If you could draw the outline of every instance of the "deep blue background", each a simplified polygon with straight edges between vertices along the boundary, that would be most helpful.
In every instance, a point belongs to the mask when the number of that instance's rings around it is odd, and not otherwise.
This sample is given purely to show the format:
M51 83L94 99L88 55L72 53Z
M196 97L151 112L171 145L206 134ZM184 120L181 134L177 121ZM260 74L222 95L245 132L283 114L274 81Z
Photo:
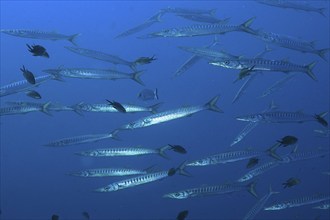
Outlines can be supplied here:
M274 51L265 57L275 59L289 58L292 62L306 64L318 60L314 70L319 82L313 81L302 73L280 91L264 99L256 98L277 79L284 77L283 73L265 73L253 82L245 95L235 104L230 103L242 82L232 84L238 71L212 66L203 60L178 78L173 78L176 69L191 56L176 46L190 46L197 47L207 45L212 41L213 37L139 39L135 37L170 27L178 27L194 23L170 14L165 15L161 21L144 31L123 39L113 39L116 35L143 22L161 9L169 6L190 8L217 9L217 16L221 18L231 17L231 23L238 24L253 16L257 17L252 26L267 31L299 37L309 41L316 40L317 48L329 48L329 11L326 18L318 14L270 7L251 1L165 1L81 2L1 1L1 29L37 29L67 34L82 33L77 40L79 47L94 49L116 55L128 60L133 60L141 56L156 56L158 61L138 68L146 70L142 78L148 88L158 88L163 110L189 105L203 104L217 94L221 95L218 106L224 110L223 114L205 111L190 117L151 127L120 133L121 141L108 140L96 143L58 148L49 148L42 145L56 139L78 135L109 132L118 127L148 114L86 113L83 118L72 112L59 112L50 117L41 113L1 117L1 219L49 219L55 212L63 219L82 219L82 211L88 211L92 219L174 219L179 211L189 209L189 219L241 219L257 201L245 191L229 195L181 200L162 199L163 194L189 188L223 183L236 180L246 172L246 161L229 164L188 169L194 176L189 178L178 175L158 182L107 194L98 194L90 191L122 178L86 179L67 176L68 172L101 167L120 167L145 168L155 164L159 170L178 166L181 162L224 151L250 148L257 149L266 149L283 136L290 134L299 137L299 150L315 150L319 147L329 148L329 139L316 137L312 129L321 129L320 125L314 122L299 124L261 124L240 143L230 148L230 143L247 123L234 120L237 115L262 112L273 99L284 112L300 110L313 114L329 110L329 63L312 54L306 54L273 46ZM23 78L19 69L23 64L37 75L43 75L42 69L59 67L114 68L113 65L74 54L63 47L72 45L64 40L55 42L20 38L1 34L1 85ZM42 102L51 101L70 105L83 101L89 103L103 103L107 98L127 103L146 105L137 99L137 95L143 87L130 80L113 81L66 79L65 82L52 81L42 85L37 89L43 96ZM276 191L282 191L281 183L292 176L302 179L301 184L272 197L268 203L294 198L319 192L329 193L329 176L322 175L320 171L329 171L329 157L284 165L258 177L257 190L260 197L267 193L270 183ZM95 148L132 146L139 145L152 148L160 147L167 143L183 145L188 151L188 155L179 155L169 151L170 161L154 155L131 158L86 158L75 156L74 152ZM262 41L244 33L234 32L220 36L220 49L239 55L251 57L264 49L265 45ZM319 210L304 206L276 212L261 211L256 219L313 219L318 216L322 219L329 219L329 210ZM26 43L44 45L50 55L50 59L33 57L27 52ZM1 107L6 101L31 100L23 93L1 98ZM329 1L313 2L313 6L328 7ZM116 66L118 70L130 72L126 66Z

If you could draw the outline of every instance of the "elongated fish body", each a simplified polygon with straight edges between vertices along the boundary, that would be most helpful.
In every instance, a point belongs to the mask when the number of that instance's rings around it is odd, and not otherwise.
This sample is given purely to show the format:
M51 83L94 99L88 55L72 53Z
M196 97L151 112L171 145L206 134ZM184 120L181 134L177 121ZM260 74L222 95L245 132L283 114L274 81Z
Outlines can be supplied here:
M180 191L166 194L163 196L164 198L181 199L186 199L194 197L199 197L215 195L224 194L241 191L248 190L252 195L257 197L254 187L255 187L255 183L251 183L247 185L243 185L238 183L227 183L229 184L224 184L211 186L207 186L188 189L187 189Z
M260 31L257 33L257 37L264 41L268 43L271 43L278 46L298 51L305 53L309 53L318 55L323 59L325 59L325 53L329 51L329 48L323 49L315 49L314 46L314 42L305 41L300 39L289 36L276 34L271 32L264 32Z
M0 87L0 97L5 96L21 92L26 91L38 86L43 83L49 81L47 80L55 79L54 76L50 75L43 75L45 76L41 76L35 77L36 84L31 84L26 80L15 81L15 82L5 85Z
M76 154L79 155L83 156L102 157L107 157L126 156L133 156L151 154L158 154L160 153L159 149L154 149L135 147L125 147L121 148L111 148L97 149L89 151L84 151Z
M253 74L247 79L245 81L236 94L232 101L232 103L234 103L244 94L245 94L247 89L251 83L252 82L253 82L257 75L257 72Z
M209 15L214 15L214 14L216 11L216 9L204 10L206 9L198 9L186 8L172 7L168 7L160 10L164 13L187 14L194 15L206 14Z
M285 76L285 77L277 81L272 85L264 91L260 97L265 97L274 93L274 92L278 91L284 87L284 85L291 81L296 75L295 73L292 73Z
M307 151L303 152L297 151L298 152L293 152L283 158L283 162L292 162L296 161L307 160L316 158L323 157L327 155L329 155L330 151L320 149L322 150L312 151Z
M304 205L308 205L317 203L330 200L330 195L328 194L313 194L315 195L306 196L291 200L277 203L263 209L266 210L280 210L288 208L299 207Z
M48 32L36 30L32 30L14 29L1 29L1 33L3 33L14 36L25 38L39 39L48 40L54 40L52 41L59 40L67 40L71 42L72 44L76 45L75 40L80 34L67 35L61 34L54 32Z
M216 103L220 96L216 96L207 103L204 105L195 106L189 107L185 107L166 111L158 113L142 118L139 119L123 126L119 128L122 129L134 129L146 127L154 125L181 118L189 116L204 110L210 110L218 112L222 112L216 105Z
M58 103L53 103L49 102L47 106L47 110L50 111L75 111L75 109L74 108L70 106L66 106ZM40 109L48 103L29 102L21 101L13 101L11 102L5 102L8 104L14 106L34 106L36 108L40 108Z
M57 147L61 147L65 146L72 145L87 143L94 142L105 139L111 138L115 138L115 135L112 133L109 133L105 134L94 134L77 136L66 138L61 139L53 141L47 144L44 145L46 146Z
M137 72L130 73L126 73L114 70L97 69L77 68L73 68L69 69L50 69L42 70L45 72L58 77L80 78L81 79L101 79L110 80L127 79L131 79L143 85L143 83L139 78L142 73L141 71Z
M92 112L105 112L103 113L109 112L107 113L115 112L119 112L118 110L113 107L113 106L106 103L94 104L80 103L74 106L77 110ZM162 104L160 103L147 107L140 106L127 104L122 104L122 105L128 113L143 112L150 112L155 113L160 105Z
M261 58L253 59L247 59L241 58L243 59L231 59L216 61L211 61L210 64L223 67L226 68L233 69L237 69L241 70L246 69L253 69L253 71L268 71L283 72L287 73L292 72L301 72L306 74L314 80L317 81L316 77L312 71L312 68L315 66L316 62L314 62L308 65L304 65L296 64L289 62L285 60L269 60Z
M114 55L108 54L98 51L83 48L71 47L64 47L69 50L71 50L70 51L80 55L92 58L103 61L110 62L110 63L124 65L129 67L134 71L136 71L136 67L135 69L136 64L133 62L125 60L119 57Z
M140 185L145 184L159 180L163 179L174 174L170 174L170 171L161 171L159 172L150 173L143 175L139 176L128 179L123 180L116 182L110 184L105 187L99 188L94 191L98 192L109 192L116 191Z
M42 105L17 105L5 107L0 108L0 116L6 115L21 114L25 114L31 112L35 112L39 111L49 114L47 109L50 103L46 103Z
M260 199L249 211L245 216L243 219L244 220L250 220L254 219L257 214L262 210L263 210L265 205L269 199L272 195L278 193L273 191L272 190L270 186L269 192Z
M205 47L198 48L196 47L184 47L180 46L179 48L183 50L194 54L198 56L200 56L209 60L215 60L213 61L224 59L239 59L239 56L235 56L228 53L224 51L219 51Z
M147 174L147 171L145 170L134 169L122 168L99 168L95 169L89 169L77 172L71 173L69 174L73 176L86 177L102 177L119 176L138 175Z
M246 137L259 123L260 122L249 122L243 129L235 138L232 142L230 146L233 146L238 143Z
M299 111L295 112L289 112L273 111L271 112L266 112L257 114L253 114L249 115L236 117L237 120L244 121L257 122L278 123L301 123L311 121L317 121L314 115L306 114L302 112Z
M253 17L248 20L242 24L240 25L217 24L195 24L195 25L178 28L175 28L163 30L159 32L155 32L145 36L141 37L142 38L166 37L186 37L201 36L219 34L224 34L229 32L240 31L249 33L253 34L256 32L249 27L255 18Z
M255 177L260 175L278 166L283 163L276 161L271 161L259 166L252 170L248 172L236 181L240 182L244 182L250 180Z
M151 17L143 23L128 30L120 34L115 37L116 38L126 37L132 35L145 29L151 26L155 23L157 23L161 21L161 17L165 14L163 13L165 12L161 11Z
M330 202L326 202L328 203L324 203L318 206L312 208L317 209L321 209L325 210L326 209L330 209Z
M189 162L184 165L187 166L204 166L213 165L221 163L223 164L226 163L234 162L251 158L261 156L266 154L266 152L258 151L240 150L242 151L234 151L226 152L209 156L204 158Z
M308 12L316 12L324 16L325 16L324 12L325 8L317 8L307 4L302 3L298 3L294 1L273 0L257 0L259 3L271 6L273 6L281 8L289 8L297 10L300 10Z

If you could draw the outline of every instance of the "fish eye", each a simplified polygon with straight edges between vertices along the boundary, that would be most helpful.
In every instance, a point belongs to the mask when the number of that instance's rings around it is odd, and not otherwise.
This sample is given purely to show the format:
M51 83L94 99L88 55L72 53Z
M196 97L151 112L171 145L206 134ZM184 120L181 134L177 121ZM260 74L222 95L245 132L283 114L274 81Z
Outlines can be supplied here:
M230 63L227 59L224 63L227 65Z

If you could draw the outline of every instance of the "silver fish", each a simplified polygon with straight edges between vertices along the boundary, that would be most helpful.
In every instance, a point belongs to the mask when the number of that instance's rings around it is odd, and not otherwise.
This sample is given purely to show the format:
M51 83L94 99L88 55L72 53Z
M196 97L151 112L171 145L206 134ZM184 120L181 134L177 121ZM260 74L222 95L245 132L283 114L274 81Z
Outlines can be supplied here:
M152 154L157 154L165 158L167 158L166 153L165 155L165 150L171 149L171 146L167 145L164 146L156 149L137 147L128 147L116 148L110 147L112 148L94 149L89 151L85 151L77 153L76 154L81 156L102 157L106 157L127 156L134 156Z
M264 91L260 97L265 97L272 94L277 91L278 91L284 87L284 85L291 81L296 75L295 73L291 73L287 75L283 78L277 81Z
M324 209L322 210L330 209L330 203L328 202L329 203L324 203L318 206L312 208L315 209Z
M322 130L318 129L316 129L315 128L314 133L316 133L318 137L322 137L326 138L329 137L330 133L330 129L320 129Z
M48 112L48 107L50 104L50 102L40 105L28 105L30 104L24 105L17 105L5 107L1 107L0 110L0 116L6 115L21 114L25 114L31 112L37 112L39 111L44 113L48 115L50 115L49 110Z
M29 90L43 83L53 79L57 80L61 80L51 75L43 75L45 76L41 76L35 77L36 84L31 84L26 80L15 81L15 82L5 85L0 87L0 97L9 95L25 91Z
M269 199L273 194L277 194L279 192L276 192L272 191L271 185L269 191L269 192L260 199L250 210L244 217L243 220L250 220L254 219L257 214L262 210Z
M294 1L280 0L255 0L259 3L271 6L273 6L281 8L290 8L296 10L300 10L308 12L315 12L325 16L324 12L326 8L317 8L307 4L304 4L298 3Z
M253 114L241 116L236 117L236 119L242 121L257 122L278 123L301 123L311 121L315 121L326 127L328 126L328 124L323 117L327 112L322 113L314 115L308 114L306 114L300 111L294 112L269 111L271 112L268 112Z
M79 112L83 111L92 112L105 112L103 113L110 112L108 113L113 112L115 113L120 111L116 110L113 106L106 103L97 104L93 104L83 103L83 102L73 106L74 109ZM126 112L132 113L141 112L148 112L155 113L159 110L158 109L162 103L157 103L157 104L146 107L134 105L127 104L123 104L121 105L125 108Z
M271 32L267 32L259 31L256 36L260 39L268 43L271 43L278 46L306 53L316 54L317 55L323 59L326 60L325 54L330 50L329 48L321 49L315 49L314 46L314 42L310 42L289 36L276 34Z
M14 36L25 38L40 39L47 40L51 40L55 41L58 40L67 40L71 42L72 44L76 45L76 39L80 34L67 35L61 34L54 32L48 32L36 30L13 29L1 29L0 32L3 33Z
M180 191L166 194L163 196L164 198L181 199L186 199L194 197L201 197L213 195L217 195L231 193L246 190L252 195L257 198L257 195L255 189L255 182L253 182L246 185L244 185L236 183L230 183L218 185L210 186L206 186L188 189L187 189Z
M59 78L62 77L76 78L85 79L98 79L111 80L126 79L130 79L142 85L144 85L144 84L140 78L140 77L143 73L143 71L139 71L131 73L126 73L114 70L108 69L94 69L88 68L90 69L84 68L69 68L61 69L63 68L60 68L56 69L47 69L42 71L45 72Z
M61 147L70 145L74 145L86 143L89 143L111 138L116 139L116 132L111 132L113 133L99 134L92 134L77 136L67 138L63 138L58 140L56 140L44 145L45 146L57 147Z
M157 100L159 99L158 95L158 92L157 88L153 90L149 89L143 89L143 90L139 92L138 97L140 99L143 101Z
M219 98L219 96L213 97L210 101L203 105L194 106L188 107L184 107L166 111L158 113L142 118L120 127L119 130L134 129L146 127L162 123L169 121L174 120L185 117L190 116L201 111L208 110L214 111L217 112L222 112L222 110L217 107L216 104Z
M236 56L228 53L224 51L221 51L210 49L210 47L204 47L200 48L192 47L184 47L181 46L177 47L185 51L189 52L207 59L212 61L216 61L220 59L240 59L240 56Z
M313 62L307 65L294 64L285 60L269 60L261 58L253 59L247 59L241 58L243 59L229 59L217 61L212 61L208 63L216 66L220 66L225 68L242 70L249 69L253 67L253 71L271 71L288 73L291 72L300 72L304 73L314 80L317 81L316 77L312 71L316 63L317 62Z
M198 22L208 23L215 24L215 23L222 24L227 24L231 18L219 19L213 16L201 14L176 14L176 15L186 19Z
M89 49L73 47L64 47L67 49L77 54L95 59L108 62L115 64L117 64L124 65L129 67L134 71L136 71L136 63L134 62L125 60L115 55L107 54L103 52L93 50Z
M151 173L123 180L116 182L110 184L105 187L99 188L93 191L98 192L103 192L101 193L116 191L132 187L152 182L163 179L169 176L173 176L175 174L175 170L176 169L172 168L170 170Z
M278 166L282 163L278 161L270 161L250 171L237 180L239 182L244 182L250 180L255 177L260 175Z
M89 169L77 172L73 172L69 174L69 175L81 177L104 177L117 176L121 176L136 175L147 174L148 172L145 168L145 170L138 169L118 168L97 168L95 169Z
M330 200L330 195L328 194L313 194L315 195L306 196L295 199L282 202L276 203L268 207L264 208L264 210L280 210L288 208L296 207L300 207L300 206L312 204L321 202L325 201Z
M223 34L230 32L237 31L247 32L248 33L255 34L255 31L250 28L250 26L254 20L256 18L254 17L252 18L251 18L245 22L239 25L216 24L198 24L190 26L184 27L167 29L157 32L151 33L147 35L140 37L141 39L145 38L166 37L185 37L202 36L206 35Z
M122 33L116 36L115 38L120 38L129 36L141 31L151 26L155 23L157 23L161 21L161 17L165 14L163 13L165 12L161 11L151 17L143 23L137 26L125 31Z
M254 82L254 80L257 75L258 74L252 74L251 76L247 78L236 94L232 101L232 103L235 103L246 91L246 90L251 83L253 80Z

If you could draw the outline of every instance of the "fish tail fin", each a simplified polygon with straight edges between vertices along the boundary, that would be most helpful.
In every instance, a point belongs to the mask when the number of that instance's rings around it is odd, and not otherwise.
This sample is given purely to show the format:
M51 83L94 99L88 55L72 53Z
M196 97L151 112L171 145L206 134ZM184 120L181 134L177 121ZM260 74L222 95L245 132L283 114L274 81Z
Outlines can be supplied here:
M165 153L165 150L167 150L171 147L168 145L166 145L158 149L158 152L160 156L166 159L170 159L169 158Z
M69 37L68 39L73 45L78 46L76 42L76 38L82 34L79 33L77 34L75 34Z
M278 142L272 146L268 149L266 150L267 154L277 160L281 161L283 160L276 152L277 148L282 144Z
M275 191L274 192L271 185L269 185L269 193L270 195L277 194L280 192Z
M183 161L185 162L181 163L179 167L175 169L180 172L178 173L181 175L182 175L190 177L192 176L190 173L185 170L186 165L187 161Z
M157 101L159 99L158 92L158 90L157 87L154 91L154 97Z
M325 48L327 49L323 49L317 50L317 55L321 57L323 60L327 61L325 54L330 50L330 48Z
M252 17L246 21L239 26L242 31L252 34L256 35L257 33L257 31L252 29L253 28L250 28L251 25L256 18L257 17Z
M51 103L52 102L48 102L44 104L41 109L42 112L50 116L52 116L52 115L48 110L48 108Z
M316 64L316 61L313 62L305 66L306 70L306 74L314 80L317 81L317 79L313 72L312 71L312 70Z
M315 114L314 117L318 123L320 123L322 126L327 127L328 127L328 123L324 118L328 113L328 111L324 112L318 114Z
M209 16L215 16L216 14L217 9L211 9L209 14L211 15Z
M108 135L113 139L119 141L121 140L119 136L118 137L118 132L121 130L117 129L113 131Z
M219 100L220 96L216 96L214 97L208 102L204 105L206 109L217 112L223 113L223 111L217 106L216 105L217 101Z
M140 77L143 73L143 71L136 71L138 72L134 72L132 75L132 79L138 83L144 86L145 86L144 82L140 79Z
M247 191L252 195L257 198L258 198L258 196L256 192L255 185L256 187L256 182L255 181L250 183L247 185Z
M148 107L153 114L157 113L158 109L163 103L158 103L153 105L152 105Z
M326 17L325 12L326 8L318 8L317 12L323 16Z
M81 116L83 116L83 112L81 108L80 107L82 103L77 103L79 104L75 104L69 107L73 109L72 110L76 113Z

